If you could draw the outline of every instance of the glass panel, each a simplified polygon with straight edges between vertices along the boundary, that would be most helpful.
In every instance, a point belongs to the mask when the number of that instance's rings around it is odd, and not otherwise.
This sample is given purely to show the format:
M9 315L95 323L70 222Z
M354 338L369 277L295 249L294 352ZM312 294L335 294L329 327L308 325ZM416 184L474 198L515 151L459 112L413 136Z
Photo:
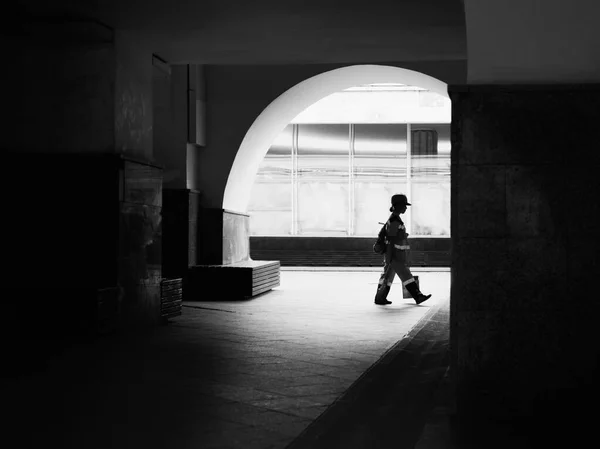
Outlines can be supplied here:
M354 152L355 156L366 157L382 157L395 159L399 161L404 161L405 168L407 126L404 124L356 124L354 127Z
M411 200L412 230L413 236L450 236L450 125L445 123L440 125L427 125L426 129L435 129L438 133L438 155L415 155L411 158L412 166Z
M348 235L349 169L349 125L345 124L341 125L298 125L298 157L297 161L298 173L298 213L298 235Z
M406 184L383 183L371 182L361 182L355 181L355 230L354 235L358 237L371 237L376 236L381 227L381 223L385 222L389 216L390 199L393 194L406 192Z
M287 211L253 211L250 215L250 235L273 236L285 236L291 234L291 223L292 217L291 210Z
M450 236L450 182L425 182L413 181L412 188L412 197L411 202L412 220L413 224L412 228L413 236Z
M342 183L313 181L311 182L300 182L298 186L298 235L344 236L348 235L348 185Z
M250 235L290 235L292 227L292 180L291 176L292 170L292 125L288 125L274 142L261 163L252 188L248 209L250 217Z
M348 157L349 151L349 124L311 124L309 125L298 125L298 155L335 156Z
M406 135L407 129L405 124L356 124L355 128L354 159L354 235L359 236L376 236L381 226L378 222L385 222L389 215L390 199L393 194L406 192L406 156L407 142Z

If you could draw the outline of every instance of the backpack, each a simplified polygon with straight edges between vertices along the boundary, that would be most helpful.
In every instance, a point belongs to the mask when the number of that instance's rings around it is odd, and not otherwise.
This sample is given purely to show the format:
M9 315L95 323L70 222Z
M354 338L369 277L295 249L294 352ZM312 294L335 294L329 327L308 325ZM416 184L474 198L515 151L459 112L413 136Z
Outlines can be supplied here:
M386 253L387 246L385 241L386 235L386 225L384 222L383 225L381 229L378 234L376 241L373 246L373 251L378 254L382 254L382 255Z

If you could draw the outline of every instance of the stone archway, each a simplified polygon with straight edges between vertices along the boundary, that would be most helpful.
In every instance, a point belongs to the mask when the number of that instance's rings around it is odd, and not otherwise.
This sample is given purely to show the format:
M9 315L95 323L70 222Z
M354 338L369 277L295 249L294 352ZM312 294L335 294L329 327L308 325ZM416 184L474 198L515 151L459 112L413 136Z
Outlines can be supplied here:
M448 98L447 84L426 74L397 67L377 65L355 65L341 68L322 73L297 84L275 99L256 119L248 130L238 150L228 178L223 200L223 209L246 212L250 196L251 188L260 163L277 135L302 111L319 100L331 94L357 85L373 83L398 83L422 87Z

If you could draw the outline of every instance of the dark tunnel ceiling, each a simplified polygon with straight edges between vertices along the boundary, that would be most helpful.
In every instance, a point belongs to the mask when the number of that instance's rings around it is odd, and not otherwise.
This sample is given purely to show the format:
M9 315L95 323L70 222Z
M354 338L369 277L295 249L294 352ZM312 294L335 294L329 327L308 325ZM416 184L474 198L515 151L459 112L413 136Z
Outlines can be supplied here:
M21 12L48 20L60 20L66 17L77 19L93 18L114 29L135 30L144 33L151 39L154 50L171 62L237 63L347 62L351 59L364 61L441 60L466 60L465 18L461 0L371 0L360 3L338 0L300 0L289 2L278 0L247 1L233 0L155 0L151 2L140 0L90 0L45 2L38 0L16 0Z

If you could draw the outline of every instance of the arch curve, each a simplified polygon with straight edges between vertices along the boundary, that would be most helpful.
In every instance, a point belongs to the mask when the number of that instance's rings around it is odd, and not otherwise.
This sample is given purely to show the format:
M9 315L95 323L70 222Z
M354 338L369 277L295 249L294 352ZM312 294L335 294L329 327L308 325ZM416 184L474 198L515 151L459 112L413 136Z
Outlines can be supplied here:
M292 87L275 99L256 119L246 133L236 155L226 184L223 201L223 208L231 211L246 212L253 183L260 164L272 143L278 135L300 112L328 95L357 85L381 83L398 83L421 87L444 96L448 98L447 84L426 74L398 67L377 65L355 65L332 70L314 76L303 81Z

